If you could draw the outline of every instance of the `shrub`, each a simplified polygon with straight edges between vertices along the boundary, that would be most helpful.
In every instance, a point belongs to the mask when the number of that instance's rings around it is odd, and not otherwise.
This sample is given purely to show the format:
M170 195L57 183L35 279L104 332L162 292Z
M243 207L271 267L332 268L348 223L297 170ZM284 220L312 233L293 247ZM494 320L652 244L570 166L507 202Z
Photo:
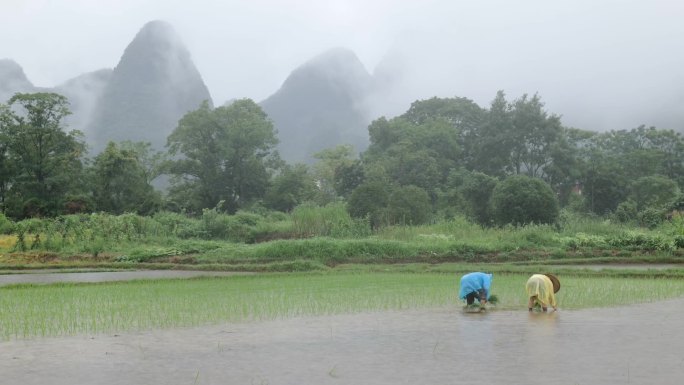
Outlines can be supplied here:
M264 219L262 216L258 214L239 210L234 216L235 220L240 223L246 225L251 226L255 226Z
M15 228L15 224L2 213L0 213L0 234L9 234L13 232Z
M493 191L491 200L493 217L497 224L502 225L510 224L517 225L523 225L532 223L545 224L555 223L559 215L558 203L555 194L549 185L539 179L521 175L516 175L507 178L496 186Z
M674 246L677 248L684 248L684 235L678 235L674 237Z
M615 217L618 221L623 223L632 221L637 218L637 203L632 200L626 200L628 201L621 202L618 206L614 214Z
M198 237L200 233L200 224L197 219L193 219L183 214L166 211L155 213L152 218L162 226L168 234L184 238Z
M663 214L660 210L653 208L647 208L639 213L638 216L639 224L643 227L650 228L648 229L653 229L657 227L662 224L663 220Z
M567 203L565 207L569 212L586 214L588 213L586 201L585 197L576 193L570 193L567 199Z
M353 190L347 204L347 209L352 218L369 218L371 225L375 228L379 227L382 221L384 211L387 205L389 197L388 186L381 182L366 182Z
M366 218L351 218L343 203L339 202L334 202L322 207L311 204L307 204L301 205L294 209L291 215L294 232L301 237L320 236L345 237L366 236L370 234L370 227Z

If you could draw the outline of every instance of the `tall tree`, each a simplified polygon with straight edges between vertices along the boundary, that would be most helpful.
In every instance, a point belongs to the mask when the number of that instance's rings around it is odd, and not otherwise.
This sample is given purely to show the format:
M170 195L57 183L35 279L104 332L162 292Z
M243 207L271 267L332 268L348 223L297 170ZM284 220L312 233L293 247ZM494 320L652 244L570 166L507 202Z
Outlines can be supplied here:
M550 182L556 180L561 181L570 170L563 165L572 164L574 154L567 137L567 132L561 124L559 116L546 113L540 97L536 94L531 97L524 95L510 103L506 101L504 91L499 91L492 102L486 119L473 144L476 148L476 152L474 169L495 176L521 174L544 179Z
M168 162L168 171L173 177L169 196L181 206L195 211L216 206L220 201L224 201L223 209L231 213L251 201L262 197L267 189L272 168L281 166L275 148L277 141L273 125L258 105L249 99L241 99L231 104L213 109L206 102L197 110L188 113L180 120L178 126L168 138L169 153L175 159Z
M12 164L9 153L9 138L7 135L7 128L12 121L9 107L3 104L0 104L0 210L5 213L5 203L8 196L11 185L14 178L15 170Z
M589 210L602 215L615 210L621 202L628 198L630 187L634 182L642 178L658 175L662 175L677 182L681 188L684 181L684 145L681 135L670 130L659 130L653 127L642 126L629 130L616 130L603 133L593 133L576 142L582 171L578 179L583 183L586 200Z
M532 177L546 178L548 176L546 168L554 162L554 156L560 148L563 131L560 121L560 117L556 115L548 115L539 96L535 94L531 99L526 94L512 103L512 146L510 170L515 174L525 174Z
M458 144L455 148L459 148L460 151L454 154L451 149L443 153L451 156L458 155L460 162L464 163L467 168L472 168L475 156L473 144L476 140L485 121L487 112L471 100L463 97L447 98L440 98L434 97L430 99L415 101L401 117L416 125L421 125L436 120L444 121L451 127ZM441 144L444 146L449 145L448 141Z
M498 182L496 178L487 175L479 172L472 172L464 175L462 185L458 187L465 204L465 209L467 216L482 226L489 226L493 224L493 221L491 213L490 200L492 193Z
M636 203L638 212L648 208L660 210L665 210L679 196L680 191L676 183L666 177L659 175L651 175L642 177L632 182L629 197Z
M364 182L366 177L364 168L362 162L358 159L351 162L353 163L338 166L335 170L334 179L335 182L334 187L337 195L346 198L350 195L353 190Z
M393 182L403 186L414 185L425 189L429 194L434 196L434 191L445 183L450 170L456 168L462 163L458 132L447 120L440 118L421 120L417 123L413 123L402 117L398 117L388 121L384 117L375 121L369 126L369 131L371 143L363 158L364 163L381 165Z
M55 215L62 211L67 194L81 189L82 157L86 151L81 132L75 131L65 132L61 120L69 114L68 101L64 96L53 93L40 93L26 94L18 93L8 100L9 108L4 110L0 129L6 141L6 156L15 169L14 179L11 184L13 203L7 202L7 207L14 216Z
M318 190L313 176L309 174L308 167L304 164L297 164L293 166L286 165L281 169L279 174L275 176L264 197L264 205L269 208L280 211L289 212L301 203L308 201L313 200Z
M151 142L144 142L125 141L118 143L120 150L130 152L135 157L137 164L141 167L146 183L150 184L161 175L163 174L164 167L167 157L165 153L153 149Z
M505 97L505 93L499 90L491 103L485 119L479 131L476 139L473 143L473 153L472 170L479 171L491 176L502 176L507 175L507 168L510 163L510 156L513 144L513 140L511 130L511 108Z
M159 207L161 203L160 193L155 192L149 182L145 167L137 152L129 148L119 147L115 142L109 142L105 150L95 158L93 166L93 199L97 210L104 211L115 214L121 214L127 212L134 212L140 214L149 214Z
M313 157L318 160L313 166L313 173L317 181L321 193L320 204L325 204L334 200L337 194L335 188L336 183L335 178L337 169L343 167L347 167L354 163L354 159L353 146L349 145L339 145L335 147L326 149L314 154Z

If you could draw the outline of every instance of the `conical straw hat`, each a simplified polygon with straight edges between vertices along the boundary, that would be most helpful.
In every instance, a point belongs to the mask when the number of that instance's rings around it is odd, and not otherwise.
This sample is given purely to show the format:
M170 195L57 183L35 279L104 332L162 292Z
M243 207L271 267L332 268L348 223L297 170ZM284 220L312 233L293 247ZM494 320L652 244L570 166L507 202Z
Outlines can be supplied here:
M550 273L545 273L544 275L548 277L551 281L553 285L554 294L555 293L556 293L560 290L561 286L559 279L554 275Z

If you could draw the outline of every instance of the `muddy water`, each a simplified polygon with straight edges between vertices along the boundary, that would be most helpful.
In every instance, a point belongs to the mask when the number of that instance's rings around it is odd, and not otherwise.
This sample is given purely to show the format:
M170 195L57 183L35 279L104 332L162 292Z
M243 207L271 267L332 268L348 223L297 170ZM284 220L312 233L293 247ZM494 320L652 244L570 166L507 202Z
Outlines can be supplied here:
M235 324L148 332L0 342L0 383L5 385L56 384L101 384L105 385L158 384L415 384L683 384L684 377L684 340L681 321L684 316L684 298L653 304L598 310L568 311L546 314L529 314L525 311L492 311L485 314L467 314L456 308L448 308L305 318L246 324Z
M30 273L0 274L0 286L25 283L38 284L45 284L63 282L96 282L117 281L141 279L180 278L188 278L202 276L225 276L239 274L252 274L250 273L199 271L159 270L126 271L104 272L86 272L62 273L57 270L52 270L41 273ZM620 265L602 264L592 264L590 265L549 265L549 269L568 268L595 270L613 270L620 269L643 270L660 270L684 268L684 265L670 264L624 264Z
M29 283L34 284L45 284L61 282L97 282L118 281L142 279L185 278L189 278L203 276L225 276L245 273L201 271L152 270L143 270L141 271L94 272L60 273L28 273L0 275L0 286L15 284Z
M578 265L549 265L550 269L565 268L582 269L599 271L602 270L658 270L679 269L684 268L684 265L680 264L582 264Z

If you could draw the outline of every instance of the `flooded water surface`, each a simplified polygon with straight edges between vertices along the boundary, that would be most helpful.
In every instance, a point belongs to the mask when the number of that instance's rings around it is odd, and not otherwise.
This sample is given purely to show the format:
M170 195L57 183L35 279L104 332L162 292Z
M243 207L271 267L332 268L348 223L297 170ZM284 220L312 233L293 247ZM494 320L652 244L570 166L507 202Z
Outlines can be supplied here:
M64 282L100 282L121 281L143 279L186 278L205 276L226 276L246 273L224 272L199 271L161 270L141 270L138 271L87 272L62 273L56 272L32 273L4 274L0 274L0 286L15 284L46 284Z
M472 314L464 313L460 307L303 318L254 323L236 324L146 332L0 342L0 372L3 385L50 384L101 384L105 385L156 384L512 384L681 384L684 380L684 338L681 333L684 310L684 298L657 303L617 308L530 314L526 311L494 311Z

